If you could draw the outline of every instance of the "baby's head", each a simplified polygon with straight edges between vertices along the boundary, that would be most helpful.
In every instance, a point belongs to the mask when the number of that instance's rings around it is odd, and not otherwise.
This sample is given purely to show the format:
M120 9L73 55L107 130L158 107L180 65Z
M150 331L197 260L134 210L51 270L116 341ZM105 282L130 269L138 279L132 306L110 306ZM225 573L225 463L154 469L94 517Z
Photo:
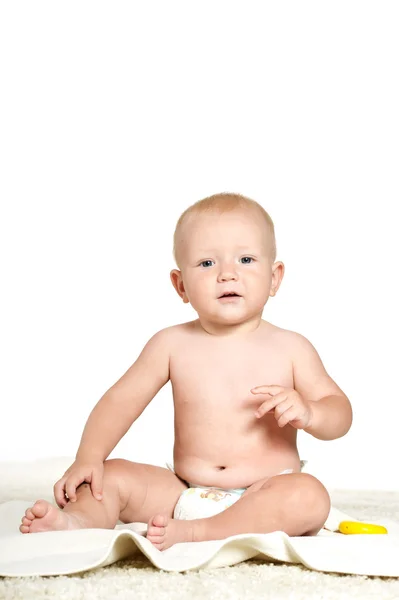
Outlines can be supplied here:
M239 194L221 193L200 200L184 211L178 220L175 231L173 253L178 269L171 270L170 277L176 290L185 303L190 302L200 318L221 324L238 324L261 315L268 298L276 294L284 273L284 265L280 262L276 263L276 245L273 221L263 207L253 200ZM220 296L227 291L235 291L240 297L233 300L219 300Z

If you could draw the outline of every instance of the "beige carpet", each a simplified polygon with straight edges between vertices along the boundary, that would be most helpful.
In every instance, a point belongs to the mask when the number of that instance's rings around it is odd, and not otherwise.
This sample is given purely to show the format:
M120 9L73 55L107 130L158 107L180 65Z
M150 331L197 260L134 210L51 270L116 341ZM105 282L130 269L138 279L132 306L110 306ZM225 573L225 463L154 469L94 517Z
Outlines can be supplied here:
M269 562L255 558L231 567L175 573L161 571L153 566L144 556L136 556L97 570L74 575L52 577L0 578L0 599L32 599L53 597L61 600L75 598L124 598L208 598L268 598L272 599L329 598L358 598L399 599L399 579L375 577L328 574L312 571L302 566ZM38 497L42 497L51 500L51 487L59 475L71 463L68 458L42 462L33 469L21 464L0 464L0 479L1 483L0 502ZM334 505L344 512L355 515L360 519L377 522L383 517L399 522L399 492L350 492L329 490Z

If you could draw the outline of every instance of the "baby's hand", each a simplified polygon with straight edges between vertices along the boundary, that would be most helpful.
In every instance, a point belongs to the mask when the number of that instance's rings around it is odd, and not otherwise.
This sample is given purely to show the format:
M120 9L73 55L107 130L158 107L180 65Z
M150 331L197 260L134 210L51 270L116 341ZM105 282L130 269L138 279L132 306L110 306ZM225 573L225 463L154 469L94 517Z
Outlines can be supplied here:
M265 385L252 388L250 391L255 394L261 393L270 395L271 397L263 402L255 412L255 416L259 418L274 408L274 415L277 421L279 427L283 427L288 423L297 429L304 429L310 426L312 418L312 410L311 403L303 398L296 390L276 385Z
M92 494L97 500L102 500L102 493L103 473L104 469L103 462L99 460L95 461L83 461L77 459L67 470L62 477L54 486L54 496L58 506L63 509L69 501L76 502L76 489L81 483L86 482L90 484Z

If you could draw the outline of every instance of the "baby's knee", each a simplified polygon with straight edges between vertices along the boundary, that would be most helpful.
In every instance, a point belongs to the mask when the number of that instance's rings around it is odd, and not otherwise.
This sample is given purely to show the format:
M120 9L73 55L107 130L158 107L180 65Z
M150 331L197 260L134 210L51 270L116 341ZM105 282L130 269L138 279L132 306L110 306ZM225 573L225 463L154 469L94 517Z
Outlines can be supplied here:
M106 472L110 475L116 473L120 473L126 471L128 462L130 461L123 459L115 458L117 459L108 459L104 461L104 473Z
M141 469L142 465L123 459L111 459L104 461L104 480L111 482L115 482L119 484L130 484L141 477L142 475Z
M103 477L104 487L114 488L118 489L122 506L126 500L126 503L130 494L132 482L134 478L134 469L132 469L132 463L123 459L111 459L104 461L104 470Z
M320 480L314 476L308 473L302 473L297 475L300 479L303 489L304 496L326 504L330 504L330 497L327 490Z
M314 522L313 532L319 531L325 523L329 515L331 507L331 501L330 496L327 490L320 480L310 474L302 474L303 480L305 484L302 496L302 501L306 504Z

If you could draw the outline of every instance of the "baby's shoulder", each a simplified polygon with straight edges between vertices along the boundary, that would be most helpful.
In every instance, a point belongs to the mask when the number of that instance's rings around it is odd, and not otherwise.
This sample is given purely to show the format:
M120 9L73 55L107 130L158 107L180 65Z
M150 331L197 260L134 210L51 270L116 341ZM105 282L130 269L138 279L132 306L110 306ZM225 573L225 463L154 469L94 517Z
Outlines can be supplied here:
M184 339L192 334L194 329L193 322L187 322L174 325L168 326L158 331L155 335L159 338L161 338L170 344L174 344L180 341L184 341Z
M309 339L302 334L296 331L280 328L276 328L276 339L283 350L290 355L294 362L299 358L303 361L317 356L317 350Z
M310 344L309 340L299 332L287 329L274 325L268 324L272 326L271 327L268 333L272 335L272 343L278 343L287 348L295 348L309 344Z

